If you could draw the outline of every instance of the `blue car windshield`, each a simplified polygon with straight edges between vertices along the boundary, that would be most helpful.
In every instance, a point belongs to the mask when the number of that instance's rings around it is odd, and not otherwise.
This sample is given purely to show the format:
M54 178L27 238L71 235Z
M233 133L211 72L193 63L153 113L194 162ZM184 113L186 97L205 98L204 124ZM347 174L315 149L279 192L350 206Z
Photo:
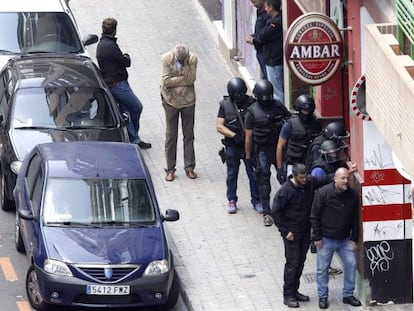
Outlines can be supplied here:
M8 53L37 53L41 52L70 53L83 53L83 48L79 36L71 19L66 13L62 12L0 12L0 29L3 29L2 36L0 36L0 54Z
M137 179L89 179L49 178L46 184L43 207L43 219L45 223L83 223L88 224L92 223L99 224L144 224L149 225L155 223L156 217L153 203L145 180Z
M35 87L20 89L15 93L12 115L12 128L23 128L44 127L48 128L71 127L116 127L115 114L112 108L110 100L106 93L102 89L90 87L62 87L48 88Z

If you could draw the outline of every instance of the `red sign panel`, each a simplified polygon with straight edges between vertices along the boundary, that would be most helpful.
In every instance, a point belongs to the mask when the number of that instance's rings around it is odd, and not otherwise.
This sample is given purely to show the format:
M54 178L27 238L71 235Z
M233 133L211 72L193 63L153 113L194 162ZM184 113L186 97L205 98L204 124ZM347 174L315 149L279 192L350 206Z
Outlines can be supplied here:
M302 81L311 85L319 85L330 79L336 72L339 68L342 60L343 46L343 41L339 30L334 22L326 15L314 13L309 13L300 16L292 23L287 32L285 48L285 57L291 71Z

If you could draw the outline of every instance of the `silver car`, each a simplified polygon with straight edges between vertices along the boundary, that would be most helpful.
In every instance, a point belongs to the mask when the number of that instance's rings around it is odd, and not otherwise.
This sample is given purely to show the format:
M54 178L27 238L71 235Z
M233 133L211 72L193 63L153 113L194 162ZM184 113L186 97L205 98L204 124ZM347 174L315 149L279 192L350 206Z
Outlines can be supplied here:
M88 56L85 46L91 44L98 42L98 35L87 35L83 40L74 17L70 9L65 0L44 0L40 1L26 0L14 0L12 1L0 1L0 27L3 31L0 37L0 70L11 56L23 54L50 53L79 54Z

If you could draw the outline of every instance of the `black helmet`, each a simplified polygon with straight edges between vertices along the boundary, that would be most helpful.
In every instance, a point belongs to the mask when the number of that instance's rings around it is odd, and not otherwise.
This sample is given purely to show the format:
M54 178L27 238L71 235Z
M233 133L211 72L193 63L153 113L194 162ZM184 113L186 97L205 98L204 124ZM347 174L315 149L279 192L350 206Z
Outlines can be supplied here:
M346 141L349 137L349 133L346 131L344 126L342 122L340 121L335 121L330 123L325 127L324 132L326 138L336 140L339 144L339 140L343 142L341 143L345 145L349 143Z
M254 96L256 97L259 102L264 102L271 101L273 98L273 87L271 83L271 82L266 79L262 79L258 81L257 81L254 87L253 92Z
M244 80L238 77L233 77L235 78L230 79L227 84L227 90L229 95L232 99L242 97L246 94L247 90L246 84L245 84Z
M326 163L334 163L340 161L342 161L346 159L345 149L339 146L337 142L333 140L328 139L322 143L319 150L322 158Z
M300 110L305 109L309 110L310 114L312 115L315 109L315 104L314 100L310 95L306 94L303 94L298 97L297 98L295 102L294 107L295 110L300 112Z

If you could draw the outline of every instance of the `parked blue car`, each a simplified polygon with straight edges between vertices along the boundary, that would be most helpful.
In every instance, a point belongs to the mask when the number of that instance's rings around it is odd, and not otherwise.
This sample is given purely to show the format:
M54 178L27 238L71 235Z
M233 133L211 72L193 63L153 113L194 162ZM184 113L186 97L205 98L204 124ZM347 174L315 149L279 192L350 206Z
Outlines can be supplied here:
M56 305L77 306L100 308L159 306L166 310L174 306L178 298L179 286L174 267L173 259L163 226L163 221L177 221L180 214L175 210L167 209L165 215L161 215L148 169L144 163L138 145L116 142L57 142L37 145L26 157L19 172L14 193L16 208L15 247L20 252L26 252L30 264L26 279L27 296L32 307L39 310L48 310Z

